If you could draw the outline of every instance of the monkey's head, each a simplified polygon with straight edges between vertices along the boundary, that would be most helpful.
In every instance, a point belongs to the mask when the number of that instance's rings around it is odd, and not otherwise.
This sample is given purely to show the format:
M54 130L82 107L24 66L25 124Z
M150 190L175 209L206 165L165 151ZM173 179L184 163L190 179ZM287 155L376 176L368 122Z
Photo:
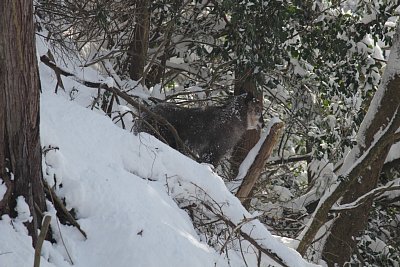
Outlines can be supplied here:
M248 93L245 100L247 107L247 130L258 129L260 129L264 127L264 122L262 114L262 103L252 95Z

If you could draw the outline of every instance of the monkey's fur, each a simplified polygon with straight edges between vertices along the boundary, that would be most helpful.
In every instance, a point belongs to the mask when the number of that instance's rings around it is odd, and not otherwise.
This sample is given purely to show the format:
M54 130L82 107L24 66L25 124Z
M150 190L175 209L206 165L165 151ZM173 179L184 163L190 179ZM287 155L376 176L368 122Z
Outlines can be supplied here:
M232 97L226 104L219 106L212 106L204 108L185 108L173 104L167 103L158 104L150 108L151 111L165 118L176 130L185 145L192 151L199 156L200 161L212 164L216 166L222 158L230 149L234 147L246 130L261 128L262 120L262 107L261 103L249 94ZM172 148L179 149L172 133L166 126L159 123L147 113L142 113L141 119L136 128L136 132L146 132L153 135L161 140L164 139Z

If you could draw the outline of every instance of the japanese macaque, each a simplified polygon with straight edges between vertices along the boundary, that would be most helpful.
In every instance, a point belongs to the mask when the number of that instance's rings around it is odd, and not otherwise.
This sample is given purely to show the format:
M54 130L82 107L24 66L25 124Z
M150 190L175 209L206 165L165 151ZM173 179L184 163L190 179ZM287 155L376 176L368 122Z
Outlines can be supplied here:
M199 161L212 164L216 166L227 152L233 148L247 130L256 129L260 128L264 126L262 116L262 104L250 94L246 94L233 97L227 101L227 103L221 106L212 106L204 108L187 108L168 103L157 104L150 108L150 111L165 118L176 130L183 143L193 152L198 155ZM141 117L141 121L137 125L136 131L149 133L176 149L181 149L178 145L172 132L164 125L148 114L144 112Z

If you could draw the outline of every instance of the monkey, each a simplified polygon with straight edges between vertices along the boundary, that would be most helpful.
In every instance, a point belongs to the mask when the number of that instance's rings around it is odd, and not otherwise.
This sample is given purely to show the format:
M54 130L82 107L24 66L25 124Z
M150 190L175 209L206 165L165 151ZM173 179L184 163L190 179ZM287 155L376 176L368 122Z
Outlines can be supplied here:
M232 97L224 104L220 106L211 106L203 108L188 108L169 103L161 103L150 107L150 111L165 118L176 130L179 136L185 145L199 157L199 161L211 164L217 166L221 159L226 155L229 150L233 148L247 130L263 128L264 124L262 117L262 105L259 100L255 99L250 93ZM141 115L141 121L137 124L135 132L146 132L153 135L159 139L166 142L170 147L180 150L172 133L166 126L161 124L144 111Z

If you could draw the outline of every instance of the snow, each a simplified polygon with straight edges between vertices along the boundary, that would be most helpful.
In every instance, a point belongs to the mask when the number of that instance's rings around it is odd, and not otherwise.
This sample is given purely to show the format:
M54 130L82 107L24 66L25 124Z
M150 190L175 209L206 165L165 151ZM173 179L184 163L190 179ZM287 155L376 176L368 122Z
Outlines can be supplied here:
M0 199L3 199L5 192L6 194L7 186L6 188L5 184L1 183L3 184L0 184Z
M16 210L18 214L17 218L16 219L17 222L30 222L32 219L31 215L30 217L30 212L28 204L25 202L25 198L22 196L18 196L17 199Z
M33 267L34 250L31 244L31 238L27 235L27 231L22 229L26 228L21 221L17 222L15 220L11 220L7 215L3 215L0 221L0 267L12 267L16 266L21 267ZM42 261L41 267L51 267L56 265L50 264L43 260ZM69 266L67 265L57 265L59 266Z
M280 241L280 237L273 237L264 225L247 212L238 199L229 192L221 178L207 165L197 163L169 147L147 134L135 135L118 127L100 111L90 109L90 100L97 96L97 89L90 89L68 78L62 78L67 91L59 90L58 94L54 93L56 78L49 68L40 63L40 72L42 85L41 104L41 144L45 152L43 156L43 173L47 182L61 199L65 199L67 209L74 210L78 222L87 235L87 240L74 226L64 225L57 221L52 203L48 202L48 214L52 216L51 227L56 244L45 241L42 251L41 267L51 267L152 266L234 266L257 266L258 252L246 241L241 242L247 249L243 256L237 246L229 249L228 253L217 251L205 242L186 212L179 208L177 201L181 199L196 203L218 204L222 215L236 225L242 225L240 230L255 239L262 248L269 250L280 257L289 266L315 266L302 259L297 252ZM32 266L34 252L24 222L31 219L25 200L20 197L17 203L18 217L11 219L5 214L0 221L0 267L10 267ZM115 79L100 77L99 73L89 68L82 70L74 69L78 76L90 80L104 80L111 84ZM264 255L261 266L278 266L274 261ZM38 55L46 54L47 46L39 39L38 44ZM72 101L70 92L77 89L76 95ZM4 194L4 185L0 185L0 193Z
M400 158L400 144L399 142L394 144L391 147L387 157L385 161L385 163L387 163L395 160Z

